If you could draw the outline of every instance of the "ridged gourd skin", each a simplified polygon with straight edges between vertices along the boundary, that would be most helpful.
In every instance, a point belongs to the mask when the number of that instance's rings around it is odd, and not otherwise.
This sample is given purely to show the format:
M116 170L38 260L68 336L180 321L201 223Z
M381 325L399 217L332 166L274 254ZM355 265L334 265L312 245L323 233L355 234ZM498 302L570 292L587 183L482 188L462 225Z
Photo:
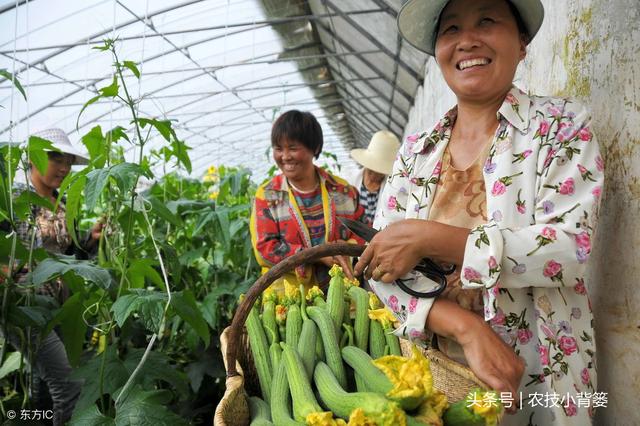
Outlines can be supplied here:
M369 391L379 393L386 396L388 392L392 390L394 386L390 379L386 375L386 374L373 364L373 359L364 351L356 347L348 347L342 348L342 355L344 360L364 383L364 388ZM415 409L423 402L424 398L406 397L402 398L388 398L395 401L405 410L410 411Z
M381 323L373 319L370 323L369 334L369 353L373 359L377 359L385 355L386 338L385 337L383 328Z
M341 352L344 360L355 372L361 376L365 383L366 387L369 391L379 393L384 395L393 388L393 385L386 375L372 363L373 359L364 351L359 348L352 346L348 346L343 348Z
M393 334L391 329L383 329L385 336L385 340L386 344L389 348L389 354L391 355L402 356L402 352L399 340L397 336Z
M302 319L301 315L300 308L297 304L293 304L288 307L286 322L286 335L285 340L288 345L294 348L297 348L300 335L302 328Z
M275 342L279 342L279 337L278 328L275 317L275 308L276 302L269 300L264 303L263 307L262 318L262 323L265 330L266 336L268 340L270 345Z
M347 388L347 377L340 351L338 339L336 335L333 323L328 313L325 309L318 307L308 307L307 313L311 319L315 322L322 337L323 344L326 362L329 366L340 384L343 388Z
M337 340L335 341L339 342L341 337L342 330L341 329L343 321L345 306L345 289L343 279L340 274L337 274L331 278L326 300L328 313L332 320Z
M406 416L397 404L387 399L380 394L372 392L347 392L340 385L327 364L321 362L316 365L314 373L314 381L321 399L325 406L331 410L336 416L347 419L356 408L361 408L366 416L371 418L380 426L401 426L406 425Z
M256 308L254 307L249 312L246 321L246 327L250 346L263 398L270 403L270 396L273 372L269 352L269 348L267 338L264 332L263 326Z
M316 349L317 327L314 321L309 318L305 318L303 321L302 329L298 343L297 350L303 362L307 376L311 381L316 361Z
M356 286L349 287L348 293L355 306L355 317L354 321L355 341L356 346L364 351L367 351L369 338L369 328L370 320L368 316L368 310L369 296L366 290Z
M271 421L271 413L269 405L265 401L260 398L255 396L251 396L248 400L250 412L250 416L251 420L250 426L273 426L273 423Z
M466 398L453 404L443 413L443 422L445 426L486 426L486 422L485 418L475 413L467 406L468 403Z
M275 373L272 384L271 392L273 396L270 403L272 420L275 425L282 426L303 426L306 424L294 420L291 411L291 396L284 363L281 363Z
M282 343L283 353L283 357L282 361L285 367L293 404L293 416L295 420L304 422L309 414L316 413L324 411L318 403L312 390L311 383L305 372L303 363L296 349L286 344Z
M280 344L275 342L270 345L269 350L270 359L271 361L272 371L275 376L277 369L280 364L282 356L282 350Z

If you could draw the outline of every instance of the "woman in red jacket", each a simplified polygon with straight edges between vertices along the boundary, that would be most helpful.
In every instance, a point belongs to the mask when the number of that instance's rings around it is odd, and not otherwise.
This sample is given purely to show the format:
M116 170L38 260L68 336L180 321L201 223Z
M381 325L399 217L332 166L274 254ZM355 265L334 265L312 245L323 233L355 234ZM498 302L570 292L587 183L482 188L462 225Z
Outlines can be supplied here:
M339 222L338 217L361 220L364 212L358 201L358 191L345 181L314 165L313 160L321 154L323 143L322 129L312 113L292 110L281 115L274 123L271 135L273 158L281 172L258 188L251 216L251 227L252 243L257 261L263 268L263 273L275 264L303 249L325 243L350 240L362 242ZM305 284L305 288L324 283L328 277L326 271L334 264L339 264L350 278L351 274L350 260L342 255L322 259L319 263L301 266L284 278ZM275 290L282 286L276 283Z

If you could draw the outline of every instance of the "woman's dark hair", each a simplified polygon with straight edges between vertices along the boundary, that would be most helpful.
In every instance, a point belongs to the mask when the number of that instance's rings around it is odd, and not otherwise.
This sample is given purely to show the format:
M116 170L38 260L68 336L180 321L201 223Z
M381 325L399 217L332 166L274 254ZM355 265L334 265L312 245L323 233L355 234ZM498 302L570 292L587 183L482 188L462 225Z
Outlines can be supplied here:
M530 35L518 10L511 1L505 0L516 22L519 34L524 38L525 44L529 44L531 40ZM440 23L442 15L442 11L439 17L435 30L433 40L437 40L438 33L440 28Z
M295 110L291 110L284 113L276 119L273 125L271 133L271 145L274 146L284 139L288 139L292 141L296 141L302 144L313 152L316 159L322 151L323 143L323 139L322 128L312 113Z

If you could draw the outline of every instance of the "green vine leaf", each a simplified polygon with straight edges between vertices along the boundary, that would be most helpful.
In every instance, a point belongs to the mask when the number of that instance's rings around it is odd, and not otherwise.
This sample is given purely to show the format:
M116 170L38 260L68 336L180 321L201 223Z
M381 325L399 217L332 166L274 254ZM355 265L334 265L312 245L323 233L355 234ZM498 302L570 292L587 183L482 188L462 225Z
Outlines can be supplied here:
M140 72L137 67L135 63L136 62L124 60L126 61L123 61L122 65L127 68L139 79L140 77Z
M95 284L102 288L107 289L110 287L112 282L110 273L105 269L85 260L79 260L69 257L62 257L57 259L53 258L46 259L39 263L31 275L31 280L34 285L39 285L70 272L87 281Z
M109 151L109 146L106 142L105 138L102 133L102 130L100 126L95 126L86 134L82 138L82 143L86 146L91 160L95 168L101 168L105 166Z
M92 405L80 410L74 410L74 415L67 425L72 426L117 426L114 419L103 415L99 410L96 405Z
M35 136L29 136L27 151L28 153L29 159L42 175L45 175L48 167L48 156L47 151L60 151L53 146L51 141Z
M182 319L189 324L203 341L206 347L208 346L210 339L209 329L207 323L204 319L202 314L198 308L194 295L190 290L185 290L173 294L171 305Z
M118 81L116 75L114 75L113 78L112 83L108 86L98 89L102 97L110 97L112 98L117 96L119 92L119 88Z
M140 289L133 289L131 293L118 298L111 308L114 315L114 319L121 328L127 319L135 312L138 312L143 306L147 310L144 312L147 316L144 321L146 326L157 324L158 327L152 328L147 327L151 331L156 332L161 321L167 297L165 293ZM157 305L155 308L149 305ZM161 309L158 312L157 306ZM156 315L160 313L159 317Z
M67 229L75 244L79 247L80 245L77 235L76 228L77 218L79 214L82 200L82 195L85 185L87 179L85 174L79 174L75 180L71 183L67 192L66 215L66 219Z
M6 358L6 359L0 368L0 379L4 378L9 374L19 369L22 362L22 356L20 352L11 352Z
M110 169L96 169L98 170L93 170L87 174L86 183L84 187L85 199L85 203L86 207L89 211L93 210L99 198L107 183L110 173Z
M162 390L148 391L144 391L139 388L133 388L127 395L125 399L116 406L116 425L170 425L181 426L189 424L185 420L166 408L166 404L171 400L171 394L167 391Z
M92 98L83 105L78 115L78 117L76 123L76 129L80 128L79 127L79 121L82 114L87 107L99 100L102 96L103 95L98 95Z
M27 99L25 91L18 79L11 73L5 69L0 69L0 76L4 77L7 80L12 81L14 85L20 93L21 93L25 100Z
M177 137L172 127L170 120L160 120L144 118L138 118L137 121L141 128L145 128L148 124L152 126L166 139L170 143L172 135L174 140L177 140ZM135 123L135 120L132 120L131 124Z

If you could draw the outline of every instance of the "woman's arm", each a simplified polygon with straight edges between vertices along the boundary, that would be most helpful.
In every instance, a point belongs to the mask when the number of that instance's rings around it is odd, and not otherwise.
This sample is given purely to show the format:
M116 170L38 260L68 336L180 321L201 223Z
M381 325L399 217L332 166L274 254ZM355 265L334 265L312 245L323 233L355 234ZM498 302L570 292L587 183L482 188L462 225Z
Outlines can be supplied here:
M444 299L436 299L432 306L427 319L426 327L437 334L453 340L462 346L467 361L472 371L491 388L501 392L509 392L515 398L525 367L524 361L499 337L483 319L474 313L461 307L454 302Z
M250 230L253 248L256 259L261 266L266 267L270 267L276 264L299 251L303 248L301 244L297 244L286 240L281 233L282 232L278 223L273 216L272 212L266 200L256 195L252 211L250 222Z

